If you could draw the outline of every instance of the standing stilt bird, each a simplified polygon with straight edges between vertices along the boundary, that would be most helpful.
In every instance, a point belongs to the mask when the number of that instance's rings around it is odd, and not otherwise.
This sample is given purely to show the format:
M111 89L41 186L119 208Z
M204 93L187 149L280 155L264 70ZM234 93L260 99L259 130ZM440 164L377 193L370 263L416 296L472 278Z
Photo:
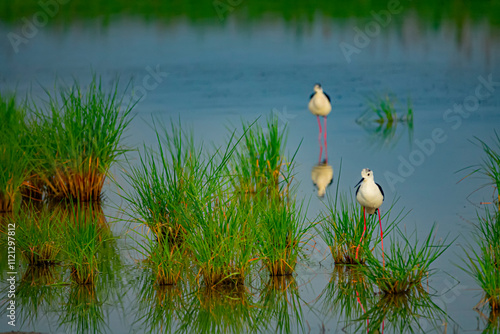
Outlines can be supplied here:
M324 117L324 143L326 148L327 126L327 116L331 111L331 101L329 96L323 90L320 84L318 82L314 87L314 93L310 97L310 101L308 107L312 114L317 116L318 123L319 127L319 133L318 140L321 146L321 135L323 131L321 127L320 116Z
M380 212L379 208L382 204L384 199L384 193L381 186L374 182L374 178L373 171L366 168L361 171L362 178L355 187L358 187L356 191L356 198L359 204L363 207L364 223L364 229L358 246L356 252L356 261L358 258L358 254L366 228L366 212L371 215L378 211L380 227L382 248L383 264L385 268L385 260L383 248L383 235Z

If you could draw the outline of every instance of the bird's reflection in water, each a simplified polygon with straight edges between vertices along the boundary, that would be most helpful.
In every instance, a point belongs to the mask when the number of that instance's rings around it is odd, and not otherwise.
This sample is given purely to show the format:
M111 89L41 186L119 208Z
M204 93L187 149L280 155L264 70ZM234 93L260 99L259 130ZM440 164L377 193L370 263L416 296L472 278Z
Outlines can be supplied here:
M333 176L334 174L332 166L328 164L328 155L327 150L325 144L325 158L322 162L322 159L323 148L320 144L320 153L319 157L318 162L312 169L311 173L311 177L314 185L317 190L317 194L321 199L325 195L327 187L331 185L333 181Z

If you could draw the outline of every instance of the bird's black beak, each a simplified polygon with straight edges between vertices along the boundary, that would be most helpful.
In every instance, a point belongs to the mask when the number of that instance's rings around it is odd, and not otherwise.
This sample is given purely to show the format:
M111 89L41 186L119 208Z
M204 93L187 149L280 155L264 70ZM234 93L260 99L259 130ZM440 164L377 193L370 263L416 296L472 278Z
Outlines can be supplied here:
M354 188L358 187L360 184L364 179L363 177L355 186Z

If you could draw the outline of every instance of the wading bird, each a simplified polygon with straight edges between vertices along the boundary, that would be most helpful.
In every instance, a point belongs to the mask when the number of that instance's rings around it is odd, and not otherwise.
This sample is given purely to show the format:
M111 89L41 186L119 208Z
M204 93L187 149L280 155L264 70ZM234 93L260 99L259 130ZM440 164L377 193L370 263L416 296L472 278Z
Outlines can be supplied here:
M317 116L318 123L319 127L319 133L318 140L321 146L321 139L322 129L320 120L320 116L324 117L324 143L326 148L327 130L327 116L331 111L331 101L329 96L323 90L320 84L318 82L314 87L314 93L310 97L310 101L308 107L311 113Z
M378 211L380 227L382 248L383 264L385 268L385 261L383 247L383 235L380 212L379 208L382 204L384 199L384 193L380 185L374 182L374 178L373 171L367 168L366 168L361 171L362 178L355 187L358 187L356 191L356 198L359 204L363 207L364 225L364 229L356 251L356 261L358 258L358 254L366 228L366 212L371 215Z

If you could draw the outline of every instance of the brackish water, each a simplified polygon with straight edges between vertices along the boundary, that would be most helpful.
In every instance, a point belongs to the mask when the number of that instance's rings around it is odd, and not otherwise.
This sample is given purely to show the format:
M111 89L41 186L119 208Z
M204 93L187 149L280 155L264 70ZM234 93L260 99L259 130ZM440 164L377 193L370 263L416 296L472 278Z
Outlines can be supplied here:
M123 85L132 78L131 101L142 95L134 110L136 117L130 125L124 144L133 148L154 144L156 139L150 128L152 115L166 122L179 117L207 147L223 143L230 129L240 125L241 118L248 120L274 113L289 130L288 149L291 153L302 142L297 158L298 197L309 201L308 217L313 220L324 207L323 200L316 198L310 172L318 162L317 121L306 108L313 85L319 81L333 99L333 111L328 118L328 156L335 173L335 182L327 191L327 197L334 194L341 161L340 191L349 192L359 180L361 168L373 169L376 181L384 188L386 199L382 212L396 196L400 198L395 208L412 210L400 227L409 234L416 230L423 235L437 222L439 236L459 237L434 265L437 271L427 282L435 304L445 311L446 317L424 302L421 307L437 319L434 330L429 321L420 321L427 332L482 332L487 326L488 309L473 310L483 294L475 282L458 268L464 257L462 246L467 244L481 202L492 202L493 190L490 186L475 192L486 180L470 178L458 183L465 175L456 171L479 162L483 152L469 141L475 136L488 141L500 127L500 46L499 11L497 2L452 1L443 5L424 0L418 4L401 1L384 27L378 25L369 10L388 10L389 2L375 1L358 6L322 4L289 6L277 1L274 6L242 2L220 16L213 3L197 6L179 4L122 8L114 2L101 6L90 0L87 7L76 1L60 5L55 14L29 34L24 25L43 9L37 5L4 4L0 22L0 86L2 93L16 90L20 99L28 93L42 97L42 87L53 87L56 78L69 82L75 77L82 83L90 81L92 71L110 82L119 76ZM150 285L134 261L138 255L130 250L130 242L122 237L108 256L117 260L93 292L70 286L18 285L18 326L15 330L57 333L88 332L131 333L154 332L172 328L187 332L211 331L216 324L228 332L242 332L253 325L265 332L287 331L286 324L295 332L354 332L358 324L344 321L356 304L356 295L347 295L340 304L332 295L341 291L331 257L318 237L314 248L309 247L310 260L299 266L293 282L254 283L235 305L222 298L204 293L181 296L188 288L161 289ZM363 127L354 122L365 110L366 95L390 92L399 98L398 110L404 110L409 97L414 111L414 130L400 123L393 137L377 135L375 127ZM113 184L106 186L104 212L110 218L118 215L116 208L124 205ZM127 224L121 222L111 225L115 235L125 235ZM14 47L9 39L9 32L23 37L23 42ZM1 309L0 331L12 331ZM386 332L400 332L395 322L385 321ZM357 31L374 28L364 40L356 37ZM51 282L60 282L63 274L55 270ZM348 44L354 52L347 57L342 50ZM112 171L120 183L121 166ZM5 286L7 272L3 269L1 287Z

